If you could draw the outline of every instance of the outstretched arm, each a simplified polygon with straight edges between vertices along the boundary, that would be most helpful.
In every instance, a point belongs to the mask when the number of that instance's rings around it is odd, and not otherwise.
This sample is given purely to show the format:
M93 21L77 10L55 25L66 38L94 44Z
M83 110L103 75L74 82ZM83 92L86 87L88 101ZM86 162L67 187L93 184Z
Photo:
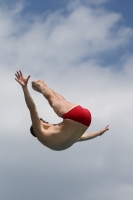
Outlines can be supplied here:
M21 85L23 90L26 104L30 112L32 122L33 126L36 130L40 130L40 121L36 107L34 102L30 94L27 86L29 78L31 77L29 76L26 78L24 78L22 73L21 71L17 71L15 75L16 76L15 80Z
M92 139L98 136L100 136L108 130L109 130L109 125L107 126L100 131L91 133L86 133L81 136L78 140L77 142L82 141L84 141Z
M19 72L17 71L15 75L16 76L15 80L21 85L23 90L25 99L27 106L29 109L30 110L35 108L35 104L30 94L27 86L29 78L31 77L29 76L26 78L24 78L22 73L20 70Z

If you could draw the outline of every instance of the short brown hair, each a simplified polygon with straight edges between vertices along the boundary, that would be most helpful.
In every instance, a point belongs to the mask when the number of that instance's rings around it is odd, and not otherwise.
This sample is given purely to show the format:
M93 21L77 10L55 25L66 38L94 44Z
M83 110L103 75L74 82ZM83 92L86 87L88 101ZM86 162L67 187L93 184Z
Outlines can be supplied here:
M35 138L36 136L34 132L33 125L31 125L30 130L31 133ZM48 122L47 122L41 118L39 119L48 124Z
M35 137L36 137L35 133L34 132L33 126L31 126L30 129L31 134Z

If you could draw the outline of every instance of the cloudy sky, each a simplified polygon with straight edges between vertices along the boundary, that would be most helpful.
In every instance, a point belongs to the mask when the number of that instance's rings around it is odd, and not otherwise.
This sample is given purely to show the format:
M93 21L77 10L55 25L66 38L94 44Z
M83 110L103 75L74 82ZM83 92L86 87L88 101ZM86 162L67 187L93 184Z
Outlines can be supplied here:
M0 197L1 200L38 200L62 200L82 200L132 200L133 196L133 158L132 154L133 150L133 78L133 16L132 12L133 2L130 0L70 0L29 0L25 1L13 0L0 0L0 79L1 83L0 94ZM31 89L31 80L44 79L47 84L54 90L61 94L70 101L81 105L88 108L91 112L93 118L92 123L87 132L98 131L109 124L111 129L102 136L92 140L75 144L70 148L64 151L58 152L50 150L44 146L35 138L30 134L29 129L31 123L28 109L25 104L21 87L14 79L14 75L15 71L21 69L25 76L32 75L29 84L29 89L38 109L39 115L51 123L57 123L62 120L56 115L43 97Z

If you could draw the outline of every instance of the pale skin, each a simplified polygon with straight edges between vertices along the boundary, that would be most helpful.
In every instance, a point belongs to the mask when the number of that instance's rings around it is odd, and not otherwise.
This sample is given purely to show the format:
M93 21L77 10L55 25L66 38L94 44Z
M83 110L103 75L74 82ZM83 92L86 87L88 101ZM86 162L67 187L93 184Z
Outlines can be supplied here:
M62 122L58 124L49 124L40 119L40 118L37 111L36 106L29 92L28 87L28 83L30 76L26 78L24 78L22 73L21 71L17 71L15 75L16 77L15 79L22 87L25 99L26 104L30 112L31 119L34 132L39 141L44 145L49 148L53 150L58 150L56 151L64 150L70 147L75 143L80 141L84 141L92 139L103 134L107 131L109 130L109 125L97 132L89 133L85 133L85 132L88 128L87 126L72 120L68 119L62 119ZM37 81L32 81L32 88L36 91L42 94L48 101L50 105L58 116L62 118L62 115L66 113L72 109L73 108L77 106L77 104L74 104L69 102L64 99L64 97L59 94L55 92L46 85L43 80L39 80Z

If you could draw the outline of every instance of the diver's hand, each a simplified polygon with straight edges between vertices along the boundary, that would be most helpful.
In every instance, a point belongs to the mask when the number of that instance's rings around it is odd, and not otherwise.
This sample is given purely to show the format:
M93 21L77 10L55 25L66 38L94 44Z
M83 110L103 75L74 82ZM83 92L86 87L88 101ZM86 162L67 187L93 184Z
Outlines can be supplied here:
M109 125L104 128L99 132L99 136L100 136L104 133L109 130Z
M26 78L24 78L22 72L20 70L16 72L15 76L16 76L15 80L23 87L27 86L29 78L31 77L29 76Z

